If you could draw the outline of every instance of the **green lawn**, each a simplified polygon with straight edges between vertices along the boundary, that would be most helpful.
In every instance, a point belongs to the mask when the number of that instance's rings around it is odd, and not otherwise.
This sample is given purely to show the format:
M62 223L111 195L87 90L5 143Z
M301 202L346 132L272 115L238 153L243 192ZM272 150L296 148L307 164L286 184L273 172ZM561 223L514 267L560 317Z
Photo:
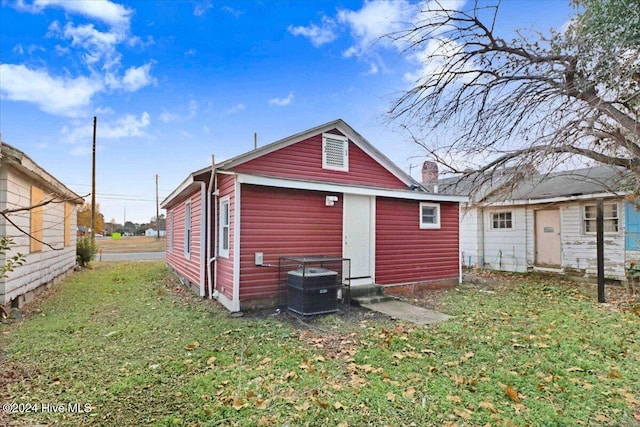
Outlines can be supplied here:
M0 415L0 424L11 422L22 426L35 424L129 426L137 425L342 426L441 426L500 426L637 425L640 421L640 316L600 307L571 285L534 282L490 289L465 285L445 295L444 308L455 318L438 326L418 326L355 313L326 316L306 324L286 316L255 315L232 319L225 310L181 292L161 263L103 263L75 274L32 310L25 322L1 325L0 402L31 405L36 413Z

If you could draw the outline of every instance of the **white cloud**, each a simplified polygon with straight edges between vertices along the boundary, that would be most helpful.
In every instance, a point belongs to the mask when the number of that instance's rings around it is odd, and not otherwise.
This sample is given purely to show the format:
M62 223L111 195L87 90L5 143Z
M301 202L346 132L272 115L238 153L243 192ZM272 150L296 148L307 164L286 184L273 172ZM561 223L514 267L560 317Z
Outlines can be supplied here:
M101 21L113 27L117 27L121 28L129 26L132 11L123 6L107 0L78 1L60 0L34 0L31 4L24 0L18 0L14 5L20 10L32 13L39 13L47 7L59 7L69 13L74 13L82 15L89 18Z
M229 6L224 6L220 9L224 12L230 14L236 18L237 18L244 14L246 12L236 9L235 9Z
M99 140L110 139L129 138L136 137L138 138L147 136L145 130L150 124L150 116L147 112L143 112L138 120L134 115L128 114L111 122L107 121L103 123L99 118L97 125L97 135ZM93 124L84 124L71 129L65 126L61 129L61 136L63 141L70 144L78 145L82 142L91 141L93 132ZM77 155L86 154L83 150L76 150L77 146L71 154ZM88 145L84 143L82 146Z
M16 44L12 50L15 53L21 55L25 54L23 53L25 52L23 47L22 44Z
M293 35L307 37L315 47L319 47L327 43L329 43L335 40L337 36L335 32L336 24L332 19L323 16L321 25L319 26L313 23L308 26L296 26L290 25L287 30Z
M95 114L98 115L110 115L114 114L114 110L112 108L108 107L99 107L95 109Z
M119 31L111 31L105 32L97 30L93 24L89 24L77 26L69 22L62 29L58 21L54 21L49 27L48 37L59 37L65 40L71 40L71 46L83 50L82 58L87 65L91 66L100 62L104 65L101 67L107 69L116 68L120 63L120 56L116 49L117 45L126 39L126 33Z
M148 63L139 67L131 67L127 69L122 79L123 88L127 91L133 92L152 84L156 84L156 79L150 76L150 72L152 64Z
M202 16L206 14L208 10L212 8L212 2L209 0L205 0L195 5L193 13L196 16Z
M447 63L451 62L451 58L461 53L463 47L455 41L443 38L429 40L423 50L417 52L408 58L419 66L415 72L405 74L404 79L412 85L418 82L423 81L431 76L438 75L442 72L444 68L452 68ZM457 71L471 71L478 68L471 64L465 62L453 67ZM477 76L470 72L463 80L469 81Z
M30 69L23 65L7 64L0 64L0 75L2 75L2 84L0 91L3 97L9 100L29 102L37 104L41 110L52 114L72 117L81 114L81 109L89 105L93 96L104 89L102 82L84 77L71 78L67 77L52 77L46 71Z
M184 55L187 57L192 57L196 55L197 51L194 49L190 49L186 51L185 50Z
M231 115L234 114L244 111L246 108L245 104L241 103L239 103L225 110L225 114Z
M376 1L366 0L362 8L357 11L343 9L338 12L338 21L348 26L355 44L344 52L345 57L360 57L367 54L378 43L383 43L382 37L405 28L416 14L418 10L417 6L411 4L406 0L382 0Z
M183 105L182 111L186 110L185 114L176 113L165 110L159 116L160 120L164 123L176 122L185 121L192 119L196 117L198 109L198 105L195 100L191 100L186 108Z
M289 93L289 95L285 98L274 98L269 100L269 104L271 105L280 106L287 106L292 102L294 97L293 93Z

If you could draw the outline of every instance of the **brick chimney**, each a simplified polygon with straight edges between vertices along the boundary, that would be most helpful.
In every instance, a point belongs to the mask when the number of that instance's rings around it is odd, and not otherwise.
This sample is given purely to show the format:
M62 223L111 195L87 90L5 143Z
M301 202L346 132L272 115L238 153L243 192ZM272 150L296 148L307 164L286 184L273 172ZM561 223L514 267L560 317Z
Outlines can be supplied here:
M438 179L439 175L437 162L429 161L424 161L422 168L422 183L425 188L429 191L434 193L438 193Z

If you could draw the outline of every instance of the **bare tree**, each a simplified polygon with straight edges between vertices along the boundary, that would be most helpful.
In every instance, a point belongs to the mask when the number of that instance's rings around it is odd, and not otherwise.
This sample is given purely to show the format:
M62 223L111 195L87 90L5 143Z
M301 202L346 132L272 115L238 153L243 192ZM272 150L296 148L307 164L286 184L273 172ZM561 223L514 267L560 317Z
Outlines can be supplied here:
M517 30L513 40L506 40L499 35L495 27L499 6L476 1L468 10L454 10L437 1L426 2L417 20L405 31L389 35L395 42L405 44L405 54L423 58L423 69L412 86L397 99L390 111L390 119L410 131L415 141L450 172L463 172L469 165L461 165L460 159L481 158L483 163L472 166L477 175L488 175L505 167L550 170L572 157L604 164L620 166L640 177L640 3L636 0L574 0L575 9L582 8L562 31L549 30L547 34L531 30Z

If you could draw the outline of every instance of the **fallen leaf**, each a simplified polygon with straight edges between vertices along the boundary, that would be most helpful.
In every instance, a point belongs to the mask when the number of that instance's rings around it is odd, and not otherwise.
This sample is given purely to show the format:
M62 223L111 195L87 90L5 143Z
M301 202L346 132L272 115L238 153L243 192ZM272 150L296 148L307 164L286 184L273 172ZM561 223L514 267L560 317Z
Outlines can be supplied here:
M199 347L200 345L201 344L197 341L195 341L185 346L186 351L187 350L193 350Z
M417 390L413 387L408 387L403 394L403 396L409 399L413 399L415 395L416 391Z
M446 398L447 401L455 402L457 403L461 403L461 398L458 396L451 395L447 395Z
M299 411L305 411L309 409L310 408L310 404L307 400L300 405L294 406L295 409Z
M333 405L334 409L338 410L343 409L343 410L347 408L340 402L335 402Z
M474 354L473 352L469 352L460 357L460 360L463 362L465 362L474 356Z
M464 419L468 421L469 420L472 418L472 412L466 409L461 409L453 408L453 412L457 415Z
M517 391L513 388L514 387L510 385L506 387L505 386L504 390L508 397L513 401L517 403L521 402L520 401Z
M249 404L240 399L234 399L233 402L232 407L237 411L247 406Z
M216 357L215 357L211 356L213 357L208 358L206 363L208 364L206 365L213 365L216 361L217 360Z
M313 359L318 362L322 362L326 360L325 359L322 355L318 355Z
M622 376L617 370L618 369L610 369L612 370L608 373L608 377L611 378L619 379L623 377Z
M576 366L572 366L574 367L567 368L566 371L569 372L581 372L585 370L581 368Z
M349 427L349 424L347 422L343 421L344 422L340 422L337 426L338 427Z
M386 395L387 400L394 402L396 398L395 394L392 392L388 392Z
M256 402L256 409L261 410L266 410L268 406L269 402L269 400L257 399Z
M496 412L494 406L491 402L487 401L483 401L479 403L479 408L486 409L491 412L494 413Z

